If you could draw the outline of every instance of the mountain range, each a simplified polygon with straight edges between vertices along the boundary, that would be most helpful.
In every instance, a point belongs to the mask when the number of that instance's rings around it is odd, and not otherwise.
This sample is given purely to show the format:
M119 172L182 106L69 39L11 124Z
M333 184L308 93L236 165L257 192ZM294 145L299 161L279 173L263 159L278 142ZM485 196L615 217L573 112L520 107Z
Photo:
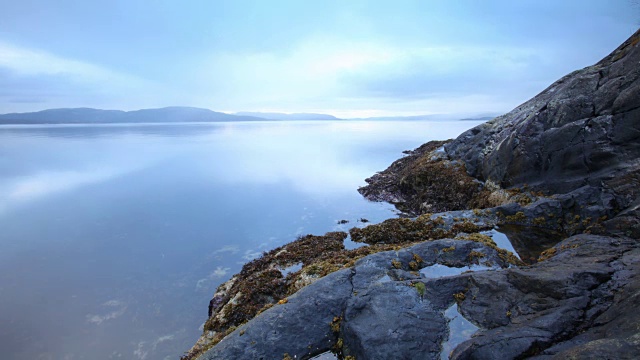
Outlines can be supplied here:
M311 113L242 112L238 112L234 114L229 114L202 108L174 106L154 109L145 109L132 111L112 110L104 110L89 108L69 108L51 109L35 112L0 114L0 124L97 124L134 123L178 123L201 122L235 122L239 121L296 120L358 120L381 121L418 120L488 120L494 117L487 114L465 117L447 114L437 114L410 116L395 116L360 118L341 119L329 114Z
M71 108L53 109L27 113L13 113L0 115L0 124L67 124L98 123L102 124L115 123L158 123L181 122L213 122L236 121L258 121L266 119L249 116L241 116L212 111L207 109L188 107L167 107L156 109L147 109L132 111L110 110L103 110L88 108Z

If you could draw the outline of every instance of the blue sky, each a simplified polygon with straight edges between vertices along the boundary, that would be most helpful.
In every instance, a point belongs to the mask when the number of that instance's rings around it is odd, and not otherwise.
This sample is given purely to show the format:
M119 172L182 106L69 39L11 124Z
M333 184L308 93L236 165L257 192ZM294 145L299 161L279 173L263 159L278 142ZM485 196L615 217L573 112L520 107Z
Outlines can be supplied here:
M360 1L194 0L172 1L0 0L0 113L31 111L62 107L89 107L127 110L178 105L202 107L226 112L241 111L323 112L343 116L412 115L416 114L505 112L523 102L568 72L593 64L613 50L640 26L640 5L638 0L528 1L430 1L424 0Z

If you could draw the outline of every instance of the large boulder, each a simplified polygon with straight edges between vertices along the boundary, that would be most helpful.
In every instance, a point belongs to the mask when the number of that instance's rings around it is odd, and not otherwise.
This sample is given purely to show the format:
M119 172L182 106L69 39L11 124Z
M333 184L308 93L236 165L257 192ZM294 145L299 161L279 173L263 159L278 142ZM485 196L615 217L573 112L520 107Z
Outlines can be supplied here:
M551 193L565 193L586 185L599 185L604 180L610 180L621 174L638 171L640 153L640 47L640 30L608 56L594 65L572 73L555 82L541 93L510 112L466 132L444 147L449 157L463 160L470 175L482 180L488 180L505 188L526 184L537 187Z

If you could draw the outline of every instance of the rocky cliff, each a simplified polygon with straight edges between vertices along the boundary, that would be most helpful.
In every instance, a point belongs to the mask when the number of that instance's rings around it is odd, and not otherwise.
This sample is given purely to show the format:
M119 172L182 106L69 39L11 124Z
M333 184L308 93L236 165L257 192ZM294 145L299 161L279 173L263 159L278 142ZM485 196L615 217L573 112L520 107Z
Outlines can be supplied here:
M219 288L210 308L210 318L202 338L187 357L203 359L305 359L330 351L343 359L439 359L604 358L631 359L640 357L640 314L635 308L640 301L640 193L640 30L601 62L568 75L516 109L464 133L453 141L427 143L372 177L360 192L369 199L391 202L415 218L400 218L350 231L352 239L370 245L349 253L340 243L347 234L331 233L321 237L305 237L245 266L242 272ZM502 248L489 236L497 229L508 236L520 258ZM301 263L301 269L285 276L277 269Z

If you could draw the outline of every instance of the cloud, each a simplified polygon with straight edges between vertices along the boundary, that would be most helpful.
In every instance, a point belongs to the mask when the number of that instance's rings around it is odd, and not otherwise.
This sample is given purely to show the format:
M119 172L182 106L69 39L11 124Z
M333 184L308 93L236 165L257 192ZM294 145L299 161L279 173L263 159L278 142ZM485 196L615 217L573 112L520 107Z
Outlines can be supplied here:
M102 304L102 307L108 309L107 313L100 315L90 314L86 315L87 320L89 323L93 323L97 325L101 325L105 321L111 320L117 318L121 316L125 313L127 308L126 304L121 301L117 300L111 300ZM114 310L108 310L112 308Z
M24 203L37 200L56 193L73 190L91 184L106 181L131 171L131 168L99 168L95 169L59 171L45 171L36 173L22 177L0 181L0 214L6 210Z
M5 112L26 108L29 103L48 103L48 107L75 106L88 106L103 107L110 103L117 108L127 108L126 104L134 102L137 106L147 103L153 103L156 99L171 96L172 92L158 83L125 73L113 70L99 65L67 58L36 49L31 49L0 41L0 76L3 80L0 84L0 103L4 103Z
M394 123L390 122L322 122L295 123L283 122L264 126L260 124L227 124L224 131L212 133L206 141L223 146L223 152L212 152L208 158L198 158L198 171L215 182L230 186L241 184L285 184L293 190L320 200L326 197L327 192L348 196L356 194L354 189L365 184L363 179L385 167L391 159L379 158L382 153L379 147L383 139L388 144L405 144L396 148L399 154L407 144L421 145L426 138L449 138L471 126L465 122L450 122L444 127L437 123L413 122ZM352 143L373 144L365 149L354 150ZM361 161L363 156L376 159L373 163Z
M218 266L213 272L206 277L201 279L196 282L196 290L199 290L206 289L207 285L211 285L212 281L218 279L220 279L226 276L229 272L230 268Z
M553 62L549 53L523 45L505 45L483 46L470 44L400 46L383 40L357 41L332 37L317 37L301 42L286 52L236 53L213 54L204 62L194 67L193 78L200 77L198 92L209 96L212 102L232 108L244 106L262 110L333 110L339 115L341 110L358 110L361 114L370 109L387 108L394 112L417 114L436 112L430 107L434 103L445 102L450 113L459 106L451 106L465 99L469 105L469 110L481 108L480 111L502 111L542 89L554 78L547 74ZM506 97L509 104L503 105Z
M46 52L24 48L9 44L5 42L0 42L0 67L10 70L17 75L54 75L65 74L78 80L93 81L107 79L113 79L114 81L131 80L131 78L103 68L98 66L70 59L66 59Z
M536 66L542 63L541 55L532 49L522 48L453 47L431 47L405 50L402 56L392 63L372 67L344 76L343 80L356 85L354 92L363 96L369 96L400 99L405 98L411 99L447 95L466 96L480 93L493 94L504 92L503 84L535 79L532 73Z

